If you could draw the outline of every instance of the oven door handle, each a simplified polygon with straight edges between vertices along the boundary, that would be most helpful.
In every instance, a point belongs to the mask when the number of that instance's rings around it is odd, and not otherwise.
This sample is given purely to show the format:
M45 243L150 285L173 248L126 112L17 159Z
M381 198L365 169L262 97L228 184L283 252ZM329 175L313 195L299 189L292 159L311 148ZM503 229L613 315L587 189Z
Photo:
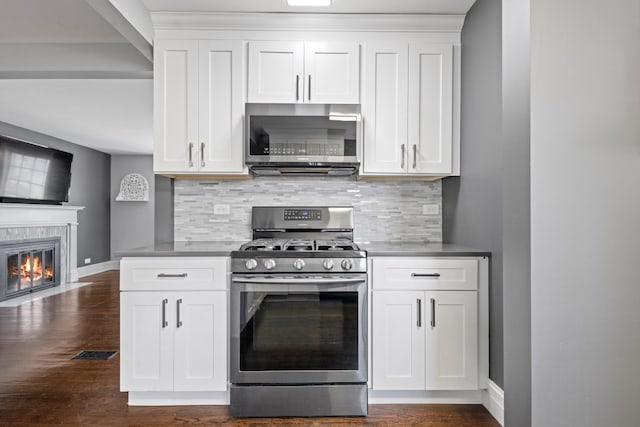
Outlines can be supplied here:
M315 277L293 278L281 278L259 277L232 277L232 282L240 283L259 284L305 284L303 285L312 284L330 284L353 283L363 282L366 280L366 276L353 278L349 277L335 278L319 278Z

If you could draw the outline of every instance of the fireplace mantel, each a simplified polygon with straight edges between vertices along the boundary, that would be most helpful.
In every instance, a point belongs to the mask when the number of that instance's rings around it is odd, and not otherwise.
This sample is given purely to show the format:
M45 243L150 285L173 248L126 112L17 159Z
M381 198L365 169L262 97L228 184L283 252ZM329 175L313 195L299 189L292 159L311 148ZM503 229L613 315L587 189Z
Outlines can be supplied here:
M66 277L62 277L62 282L74 282L78 280L77 258L77 238L78 212L85 208L81 206L57 205L21 204L7 203L0 203L0 228L8 229L17 228L42 227L66 227L66 236L60 236L66 241L67 255L64 261L66 267Z

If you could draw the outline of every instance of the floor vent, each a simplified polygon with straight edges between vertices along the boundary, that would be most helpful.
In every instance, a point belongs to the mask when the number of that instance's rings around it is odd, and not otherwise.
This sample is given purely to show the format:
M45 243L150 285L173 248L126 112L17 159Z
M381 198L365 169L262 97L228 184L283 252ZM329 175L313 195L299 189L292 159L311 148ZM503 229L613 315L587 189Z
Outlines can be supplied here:
M88 351L84 350L86 351L82 351L73 357L72 359L93 360L107 360L113 357L118 351Z

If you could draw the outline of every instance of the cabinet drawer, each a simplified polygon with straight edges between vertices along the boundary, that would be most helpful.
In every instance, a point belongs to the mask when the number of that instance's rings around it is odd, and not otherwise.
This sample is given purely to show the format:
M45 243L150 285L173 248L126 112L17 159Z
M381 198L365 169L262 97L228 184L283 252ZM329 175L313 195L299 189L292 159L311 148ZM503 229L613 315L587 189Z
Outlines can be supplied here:
M120 289L124 291L141 290L226 290L227 286L227 258L194 258L173 257L169 258L123 258L120 263Z
M372 288L377 290L384 289L395 290L399 289L408 290L478 290L478 261L474 259L449 259L427 258L401 258L390 257L386 258L372 258Z

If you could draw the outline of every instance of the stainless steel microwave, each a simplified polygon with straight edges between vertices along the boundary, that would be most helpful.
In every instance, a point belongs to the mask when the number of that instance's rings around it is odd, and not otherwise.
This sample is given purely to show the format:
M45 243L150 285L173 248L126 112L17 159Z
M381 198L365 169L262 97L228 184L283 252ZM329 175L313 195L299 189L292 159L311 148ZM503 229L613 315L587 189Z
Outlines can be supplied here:
M361 136L362 132L360 109L360 105L292 104L257 104L247 103L245 114L245 160L251 172L256 175L326 175L343 176L356 174L360 165Z

